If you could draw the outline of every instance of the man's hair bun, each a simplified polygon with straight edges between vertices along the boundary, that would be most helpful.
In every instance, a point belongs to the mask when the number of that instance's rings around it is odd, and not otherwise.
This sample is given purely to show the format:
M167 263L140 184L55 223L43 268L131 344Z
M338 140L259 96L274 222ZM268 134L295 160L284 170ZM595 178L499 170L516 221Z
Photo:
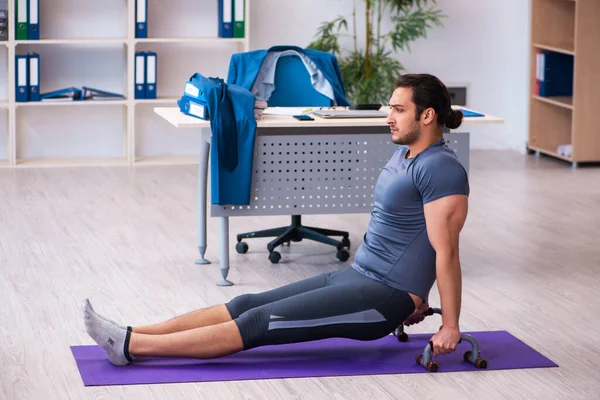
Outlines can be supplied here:
M462 121L464 116L461 110L458 110L450 109L445 121L445 126L450 129L455 129L459 127L462 123Z

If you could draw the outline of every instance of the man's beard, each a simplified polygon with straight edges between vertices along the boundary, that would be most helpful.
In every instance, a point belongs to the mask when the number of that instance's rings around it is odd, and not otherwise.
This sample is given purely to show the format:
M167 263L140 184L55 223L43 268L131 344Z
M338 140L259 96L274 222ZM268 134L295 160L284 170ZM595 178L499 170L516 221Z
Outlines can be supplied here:
M419 123L416 121L411 124L409 131L401 137L396 137L392 136L392 142L399 145L410 145L414 143L419 139L421 134L420 129Z

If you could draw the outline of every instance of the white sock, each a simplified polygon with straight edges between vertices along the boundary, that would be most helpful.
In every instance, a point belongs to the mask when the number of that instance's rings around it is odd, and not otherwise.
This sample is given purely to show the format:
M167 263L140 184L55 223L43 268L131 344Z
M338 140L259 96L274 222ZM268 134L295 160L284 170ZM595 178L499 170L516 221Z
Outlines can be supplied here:
M85 299L85 301L84 301L87 305L91 313L94 314L101 319L102 319L122 329L126 330L128 328L114 321L104 317L96 312L92 306L92 305L89 299Z
M90 310L88 303L84 301L82 306L83 310L85 327L88 334L104 351L112 364L118 366L126 365L133 360L129 354L128 350L131 331L129 328L123 329L101 318Z

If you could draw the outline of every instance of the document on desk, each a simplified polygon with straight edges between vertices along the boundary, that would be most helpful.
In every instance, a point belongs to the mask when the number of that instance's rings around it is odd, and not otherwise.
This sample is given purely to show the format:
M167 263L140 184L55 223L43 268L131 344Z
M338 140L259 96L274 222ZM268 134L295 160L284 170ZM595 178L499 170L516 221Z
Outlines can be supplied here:
M310 112L313 109L309 107L268 107L261 113L264 115L287 115L291 116L295 115L299 115Z

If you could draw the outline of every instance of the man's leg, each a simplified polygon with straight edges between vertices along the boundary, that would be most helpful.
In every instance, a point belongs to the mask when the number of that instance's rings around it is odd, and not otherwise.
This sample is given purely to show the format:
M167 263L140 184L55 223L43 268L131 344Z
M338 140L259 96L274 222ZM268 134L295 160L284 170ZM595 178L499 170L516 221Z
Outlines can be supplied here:
M230 321L251 308L276 301L284 298L325 286L329 277L336 272L322 274L260 293L239 295L226 304L221 304L193 311L155 324L143 326L136 326L131 328L132 332L136 333L157 335L178 332L190 329L219 324ZM84 302L89 312L106 321L127 329L125 326L106 318L95 311L88 298Z
M228 303L191 312L154 325L130 328L116 323L96 313L87 299L83 304L84 320L87 332L107 354L111 362L116 365L127 365L132 359L131 355L187 355L191 357L208 358L228 354L243 349L242 343L238 327L232 319L254 308L294 295L326 286L330 277L341 272L323 274L258 294L246 294L238 296Z
M376 340L389 334L407 318L415 309L414 302L408 293L396 290L362 275L351 268L332 278L328 286L277 301L273 303L251 309L235 319L243 341L245 350L260 346L302 342L336 337L360 340Z
M223 323L162 335L152 335L132 333L129 342L129 354L135 357L154 356L187 357L205 359L219 357L235 353L243 350L243 342L235 321L229 321Z
M183 331L191 329L223 323L232 320L231 316L224 304L220 304L202 309L196 310L173 318L156 324L146 326L132 327L132 332L141 334L156 335L166 334Z
M291 296L325 286L331 273L325 273L274 289L260 293L239 295L227 303L213 306L193 311L156 324L145 326L132 327L132 332L136 333L151 334L166 334L228 322L250 309Z

